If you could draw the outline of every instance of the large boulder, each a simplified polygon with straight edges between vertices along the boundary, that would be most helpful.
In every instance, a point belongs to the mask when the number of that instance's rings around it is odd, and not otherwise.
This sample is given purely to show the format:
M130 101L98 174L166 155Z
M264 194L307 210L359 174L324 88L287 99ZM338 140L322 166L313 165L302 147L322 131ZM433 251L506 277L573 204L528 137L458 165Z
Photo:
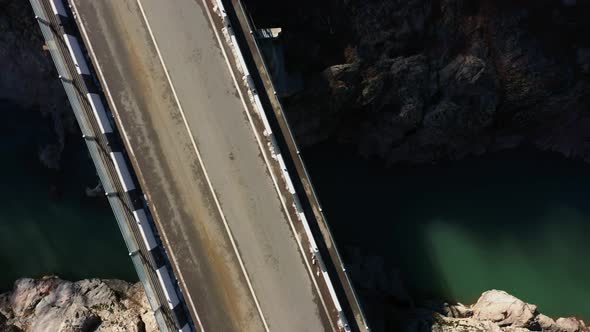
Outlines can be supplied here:
M482 321L491 321L502 327L503 326L521 327L525 328L533 326L535 316L537 315L537 306L526 303L519 299L503 291L495 290L490 290L482 294L475 305L472 308L474 319Z

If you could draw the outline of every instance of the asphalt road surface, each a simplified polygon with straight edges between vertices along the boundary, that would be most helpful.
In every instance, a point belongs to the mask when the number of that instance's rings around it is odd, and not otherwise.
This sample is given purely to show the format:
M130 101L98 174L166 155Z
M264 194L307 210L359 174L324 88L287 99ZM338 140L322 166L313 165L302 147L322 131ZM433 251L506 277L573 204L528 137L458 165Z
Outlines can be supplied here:
M259 148L255 135L247 117L245 105L239 94L205 9L201 0L109 0L99 1L71 0L78 15L113 110L116 114L135 168L184 293L196 327L205 331L322 331L331 329L327 316Z

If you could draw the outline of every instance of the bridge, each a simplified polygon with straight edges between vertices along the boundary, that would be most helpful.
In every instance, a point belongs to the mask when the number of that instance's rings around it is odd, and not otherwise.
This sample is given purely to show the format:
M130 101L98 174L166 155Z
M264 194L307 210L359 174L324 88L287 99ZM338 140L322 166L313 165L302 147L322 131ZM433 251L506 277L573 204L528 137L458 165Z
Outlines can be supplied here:
M30 0L75 113L137 270L162 331L368 331L367 325L298 152L254 38L248 17L240 1L202 0L114 0L96 1L74 0Z

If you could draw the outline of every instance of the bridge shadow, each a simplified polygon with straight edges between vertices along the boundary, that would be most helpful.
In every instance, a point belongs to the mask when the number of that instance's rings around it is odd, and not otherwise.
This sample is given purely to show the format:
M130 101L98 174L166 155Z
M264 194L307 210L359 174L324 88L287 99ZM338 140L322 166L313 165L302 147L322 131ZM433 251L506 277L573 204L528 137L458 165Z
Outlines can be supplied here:
M505 290L528 302L538 304L541 312L554 316L574 315L590 318L590 312L585 307L583 297L590 289L584 279L590 278L590 268L584 266L584 253L590 249L584 236L590 231L590 211L582 199L590 184L590 168L585 163L566 159L558 155L525 150L503 152L456 162L442 162L436 165L383 167L384 163L358 159L351 149L330 142L307 149L303 154L326 214L374 331L393 331L428 327L433 311L443 312L445 302L474 303L482 292L493 288Z

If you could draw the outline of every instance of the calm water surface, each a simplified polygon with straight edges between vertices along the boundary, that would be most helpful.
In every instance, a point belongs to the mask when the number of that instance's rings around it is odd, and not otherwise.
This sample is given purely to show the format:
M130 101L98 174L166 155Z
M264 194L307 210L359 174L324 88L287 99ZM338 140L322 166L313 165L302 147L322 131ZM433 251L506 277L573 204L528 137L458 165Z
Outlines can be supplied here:
M445 162L434 165L414 167L394 166L387 169L377 163L360 160L342 147L326 145L306 151L305 158L340 247L359 247L384 256L390 266L395 266L401 271L405 284L417 297L447 299L473 304L484 290L502 289L528 302L537 304L541 312L553 316L575 315L590 320L590 265L587 260L590 249L590 165L579 161L568 160L556 154L531 151L509 151L457 162Z
M10 289L15 279L22 277L38 277L49 274L56 274L71 280L94 277L123 279L133 281L137 278L116 222L105 197L89 198L85 196L85 188L95 186L98 182L92 162L88 155L86 147L77 134L69 136L59 171L49 170L38 161L37 152L42 145L56 139L48 119L44 119L38 110L23 110L6 102L0 102L0 110L5 116L0 128L3 135L0 145L0 152L3 157L1 165L0 220L0 290Z

